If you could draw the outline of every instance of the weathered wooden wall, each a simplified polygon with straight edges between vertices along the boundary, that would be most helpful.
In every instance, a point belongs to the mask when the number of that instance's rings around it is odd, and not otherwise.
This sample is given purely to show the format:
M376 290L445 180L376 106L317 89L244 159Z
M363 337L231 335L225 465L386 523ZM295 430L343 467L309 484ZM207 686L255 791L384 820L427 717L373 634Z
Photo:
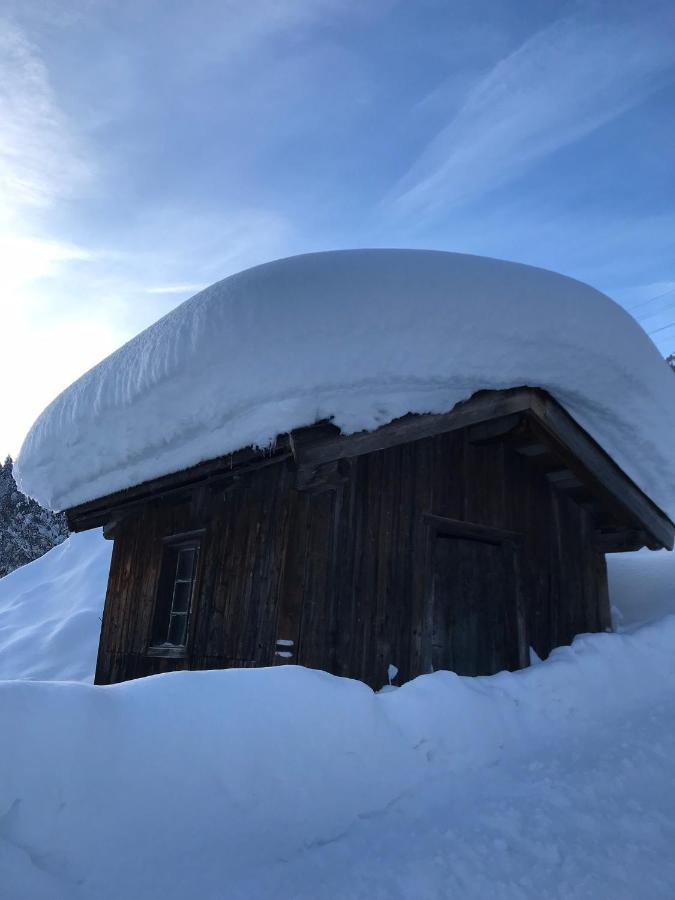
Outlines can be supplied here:
M323 490L297 491L294 464L288 459L200 491L200 495L151 502L118 527L106 601L96 679L101 684L172 669L270 665L280 661L274 654L276 639L294 640L294 662L362 679L376 688L385 683L390 662L399 668L398 682L428 670L442 660L443 615L433 605L434 566L457 566L465 585L473 568L482 567L473 599L468 589L466 604L475 603L481 627L492 621L485 634L486 650L476 669L495 667L501 658L511 667L517 664L512 643L515 626L502 606L512 602L499 574L502 564L491 551L481 555L475 546L462 541L439 549L427 513L524 534L518 557L524 639L543 657L581 632L601 630L609 624L604 557L594 549L592 515L558 490L526 459L504 443L473 445L465 431L456 431L341 461L337 483ZM205 528L190 627L189 655L184 661L146 657L164 537L197 528ZM494 569L492 592L483 566Z

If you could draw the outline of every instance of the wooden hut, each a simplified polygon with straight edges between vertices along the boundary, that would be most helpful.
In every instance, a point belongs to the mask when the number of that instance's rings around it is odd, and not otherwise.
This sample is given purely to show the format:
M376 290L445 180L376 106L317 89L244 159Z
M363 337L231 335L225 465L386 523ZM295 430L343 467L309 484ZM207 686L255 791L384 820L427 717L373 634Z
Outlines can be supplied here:
M407 415L374 431L345 436L327 422L281 435L270 452L246 449L68 510L69 525L76 531L102 526L114 545L95 682L103 684L175 669L266 666L292 662L360 679L379 689L396 667L398 682L441 668L472 676L526 666L531 646L541 658L577 634L610 628L605 552L673 546L673 524L545 391L524 389L480 392L445 415Z
M605 553L673 546L675 407L672 374L635 321L603 294L563 276L501 261L441 252L368 250L312 254L262 265L224 280L186 302L82 377L51 404L30 430L18 462L23 490L55 509L65 509L74 532L101 526L114 544L95 681L102 684L172 670L300 664L363 680L375 688L443 668L471 676L528 665L531 647L541 658L579 633L610 628Z

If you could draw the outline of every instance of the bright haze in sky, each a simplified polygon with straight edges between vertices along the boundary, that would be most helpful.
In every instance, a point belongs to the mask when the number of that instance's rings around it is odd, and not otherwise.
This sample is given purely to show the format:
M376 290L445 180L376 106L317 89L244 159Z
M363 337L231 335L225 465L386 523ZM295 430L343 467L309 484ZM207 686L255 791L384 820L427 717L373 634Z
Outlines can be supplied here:
M345 247L425 247L491 255L551 268L591 283L629 308L665 354L675 349L675 3L568 2L453 0L228 0L167 3L160 0L5 0L0 13L0 297L2 321L0 455L17 453L26 430L45 405L78 375L199 288L247 266L297 252Z

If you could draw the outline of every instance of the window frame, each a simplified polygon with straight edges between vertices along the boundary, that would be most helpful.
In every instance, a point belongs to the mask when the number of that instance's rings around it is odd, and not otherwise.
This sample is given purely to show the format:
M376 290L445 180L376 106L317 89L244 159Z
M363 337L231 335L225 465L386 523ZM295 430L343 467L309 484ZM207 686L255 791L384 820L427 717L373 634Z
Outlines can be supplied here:
M205 529L171 535L163 539L161 557L153 610L150 639L145 654L150 657L181 659L188 655L191 636L191 628L194 610L194 600L197 592L202 545ZM181 550L194 549L189 592L185 613L174 611L176 585L180 582L185 583L186 579L178 579L178 568ZM172 620L179 615L185 615L184 644L172 644L168 641ZM160 617L166 620L161 629L166 638L161 642L157 635Z

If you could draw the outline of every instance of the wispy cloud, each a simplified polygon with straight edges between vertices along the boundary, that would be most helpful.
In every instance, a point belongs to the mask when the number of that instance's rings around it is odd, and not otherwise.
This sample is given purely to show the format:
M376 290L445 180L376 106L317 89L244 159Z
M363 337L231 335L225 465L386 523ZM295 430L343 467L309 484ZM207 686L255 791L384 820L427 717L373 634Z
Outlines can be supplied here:
M559 20L533 35L514 52L499 62L474 86L449 124L433 139L385 201L387 206L403 214L413 213L430 216L478 196L520 175L526 168L539 159L587 135L641 101L673 77L675 70L674 42L675 20L666 7L666 15L647 15L631 21L592 21L575 16Z
M106 332L94 325L77 328L64 316L58 326L47 328L46 304L37 286L93 259L93 253L50 231L46 220L60 201L80 195L93 173L74 131L59 104L40 53L17 25L0 18L0 303L3 324L11 339L5 340L0 358L0 380L14 388L5 392L0 433L2 448L16 451L19 438L34 415L71 376L94 360L102 345L111 343ZM38 363L26 368L26 347ZM47 378L40 364L50 371Z
M184 283L180 284L174 284L162 285L146 288L145 292L149 294L157 294L161 295L166 294L179 294L194 293L202 289L205 285L196 283L192 284L188 283Z
M91 170L56 99L46 68L38 52L16 25L0 18L0 304L16 306L21 303L27 306L32 302L27 292L28 284L57 273L66 265L92 259L91 252L46 232L41 220L58 201L79 191L91 175Z
M0 20L0 206L5 216L15 217L17 210L26 207L45 207L59 197L71 195L92 173L77 145L66 119L56 100L46 69L38 53L18 28L9 22Z

